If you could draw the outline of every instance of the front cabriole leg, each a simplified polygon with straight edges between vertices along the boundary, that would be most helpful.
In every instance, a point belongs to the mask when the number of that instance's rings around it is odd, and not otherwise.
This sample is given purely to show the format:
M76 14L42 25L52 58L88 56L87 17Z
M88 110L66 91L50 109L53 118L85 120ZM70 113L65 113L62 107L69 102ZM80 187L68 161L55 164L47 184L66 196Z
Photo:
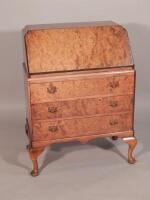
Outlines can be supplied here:
M122 138L124 142L128 144L129 148L128 149L128 161L130 164L134 164L136 161L133 155L133 152L137 144L137 141L135 137L125 137L127 138Z
M33 148L29 147L29 150L28 148L30 159L32 160L33 164L33 170L31 171L31 175L35 177L36 175L37 177L39 173L38 166L38 160L37 160L39 155L43 152L45 148L44 147L40 148L42 147L38 148Z

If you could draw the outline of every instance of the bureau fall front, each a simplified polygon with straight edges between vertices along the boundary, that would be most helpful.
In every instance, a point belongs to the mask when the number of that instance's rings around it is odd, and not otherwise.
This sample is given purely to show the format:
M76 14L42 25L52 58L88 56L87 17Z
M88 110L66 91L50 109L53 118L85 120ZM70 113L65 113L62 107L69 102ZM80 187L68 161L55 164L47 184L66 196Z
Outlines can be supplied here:
M120 138L128 145L128 163L135 163L135 159L133 156L133 151L137 143L134 131L134 112L135 90L135 72L133 60L127 32L122 26L112 22L94 22L90 23L85 23L59 24L26 26L24 30L24 58L25 82L27 106L26 132L29 139L28 151L33 164L32 176L38 176L38 157L48 145L55 143L69 142L74 140L79 141L84 144L90 140L102 137L110 137L114 140Z

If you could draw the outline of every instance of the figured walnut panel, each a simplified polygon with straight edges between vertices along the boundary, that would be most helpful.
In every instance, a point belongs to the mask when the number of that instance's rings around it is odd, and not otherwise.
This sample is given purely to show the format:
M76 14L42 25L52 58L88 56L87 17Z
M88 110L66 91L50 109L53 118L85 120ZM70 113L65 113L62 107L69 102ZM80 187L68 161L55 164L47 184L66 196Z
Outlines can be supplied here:
M79 136L67 138L57 139L51 140L53 139L40 140L32 141L32 147L35 148L48 146L50 144L66 142L75 141L79 141L83 143L85 143L91 140L99 138L107 137L111 137L116 136L120 138L131 137L135 136L134 135L134 134L133 130L129 130L131 131L114 132L110 133L98 134L100 135L96 134L97 135L93 134L84 136Z
M121 95L129 93L133 93L134 83L134 73L135 72L132 71L128 72L116 72L116 74L109 74L105 73L105 74L101 73L97 74L87 77L77 78L79 77L70 78L66 76L66 80L60 78L60 80L58 81L53 81L38 83L30 83L31 101L32 104L36 103L49 102L60 100L64 100L74 98L80 98L94 96L108 96Z
M133 64L130 47L126 30L122 26L115 24L110 25L106 24L101 26L90 26L78 27L62 28L58 28L36 29L28 30L25 36L26 51L27 63L29 68L29 72L32 73L49 72L58 71L77 70L82 69L103 68L121 66L128 66Z
M132 111L133 109L133 95L122 95L124 96L100 97L83 99L79 99L67 101L61 101L48 103L34 104L31 106L32 112L32 119L35 120L58 119L57 118L77 117L82 116L101 114L101 115L114 113L119 112Z
M132 112L128 112L130 113L124 113L116 115L108 116L93 116L84 118L60 120L54 120L35 122L33 124L33 141L40 140L50 140L61 139L70 137L74 137L90 135L95 134L102 134L115 132L128 131L132 129Z

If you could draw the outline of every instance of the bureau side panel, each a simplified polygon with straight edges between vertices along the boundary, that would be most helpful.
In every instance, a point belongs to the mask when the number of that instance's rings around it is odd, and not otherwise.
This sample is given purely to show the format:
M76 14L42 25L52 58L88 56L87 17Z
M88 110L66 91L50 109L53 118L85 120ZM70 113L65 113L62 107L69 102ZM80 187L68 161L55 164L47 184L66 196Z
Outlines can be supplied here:
M31 145L32 137L32 117L31 108L31 104L30 99L31 101L30 96L30 85L28 81L28 78L25 73L24 80L25 80L24 82L25 88L26 104L26 125L25 129L26 127L26 132L28 136L30 143Z

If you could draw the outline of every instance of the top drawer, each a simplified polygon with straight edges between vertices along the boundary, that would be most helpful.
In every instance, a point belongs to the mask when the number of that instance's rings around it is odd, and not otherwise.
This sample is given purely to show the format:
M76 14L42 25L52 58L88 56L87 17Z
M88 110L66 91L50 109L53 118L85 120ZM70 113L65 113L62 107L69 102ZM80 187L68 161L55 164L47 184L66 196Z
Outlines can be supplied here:
M133 70L123 71L118 71L120 70L113 72L102 72L90 74L73 76L74 75L66 75L62 77L55 77L43 78L35 80L30 79L30 94L31 102L32 104L37 103L48 102L71 99L80 98L82 98L94 96L103 96L118 95L129 94L133 93L134 83L134 72Z

